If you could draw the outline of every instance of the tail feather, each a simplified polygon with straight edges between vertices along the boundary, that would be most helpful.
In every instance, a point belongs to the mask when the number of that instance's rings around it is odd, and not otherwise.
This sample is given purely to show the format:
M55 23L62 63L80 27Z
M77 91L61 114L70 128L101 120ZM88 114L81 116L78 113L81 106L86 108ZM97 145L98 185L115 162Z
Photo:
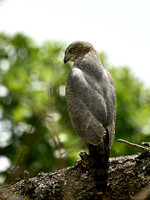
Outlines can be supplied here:
M95 181L97 190L103 189L106 188L107 184L107 172L108 166L109 154L110 152L108 144L109 144L109 134L107 129L106 131L106 135L104 139L103 138L103 142L96 146L95 146L91 144L87 143L88 149L89 147L90 163L90 170L93 177Z

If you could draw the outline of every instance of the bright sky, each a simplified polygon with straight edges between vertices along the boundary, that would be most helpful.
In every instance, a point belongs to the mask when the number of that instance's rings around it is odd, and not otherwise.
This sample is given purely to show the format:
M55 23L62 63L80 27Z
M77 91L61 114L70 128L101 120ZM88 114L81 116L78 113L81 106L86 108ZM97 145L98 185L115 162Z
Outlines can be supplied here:
M0 32L3 31L9 33L23 32L34 39L39 43L40 43L46 40L59 40L64 41L69 44L71 42L77 40L84 40L93 44L97 50L106 52L110 61L110 63L116 66L121 65L128 65L136 75L146 82L150 87L150 8L150 0L76 0L74 1L68 0L5 0L0 4Z

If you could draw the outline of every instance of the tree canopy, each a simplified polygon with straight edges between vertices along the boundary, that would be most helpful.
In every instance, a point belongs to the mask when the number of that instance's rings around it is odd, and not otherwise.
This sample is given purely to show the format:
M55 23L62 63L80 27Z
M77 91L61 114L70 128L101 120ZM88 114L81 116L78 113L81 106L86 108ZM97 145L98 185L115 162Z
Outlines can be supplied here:
M17 177L21 177L25 169L29 171L32 177L41 171L46 172L55 170L69 165L73 165L78 158L78 153L82 150L86 150L86 146L82 140L75 133L73 129L69 117L65 97L65 86L68 74L72 64L63 65L63 60L64 52L66 44L59 41L48 41L39 46L30 38L22 34L18 34L11 36L2 33L0 36L0 122L0 163L3 158L8 159L10 165L0 171L0 183L13 181ZM138 150L117 142L117 138L122 138L135 143L139 143L150 140L150 118L149 114L150 100L150 89L147 89L143 83L138 79L134 75L127 66L113 67L108 66L107 61L106 53L99 53L103 66L108 69L114 78L117 90L117 109L116 132L114 141L111 152L111 156L127 155L136 153Z

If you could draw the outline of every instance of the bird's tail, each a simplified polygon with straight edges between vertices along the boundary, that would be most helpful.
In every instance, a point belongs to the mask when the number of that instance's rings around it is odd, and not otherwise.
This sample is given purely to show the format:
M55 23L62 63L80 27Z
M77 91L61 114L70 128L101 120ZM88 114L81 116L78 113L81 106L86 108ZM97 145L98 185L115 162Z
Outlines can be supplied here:
M106 131L106 135L104 139L103 138L103 142L96 146L93 145L88 143L87 145L89 149L90 163L90 170L92 175L94 179L96 184L96 188L98 191L102 189L106 188L107 184L107 171L108 167L109 153L110 152L108 144L109 142L109 134L107 129Z

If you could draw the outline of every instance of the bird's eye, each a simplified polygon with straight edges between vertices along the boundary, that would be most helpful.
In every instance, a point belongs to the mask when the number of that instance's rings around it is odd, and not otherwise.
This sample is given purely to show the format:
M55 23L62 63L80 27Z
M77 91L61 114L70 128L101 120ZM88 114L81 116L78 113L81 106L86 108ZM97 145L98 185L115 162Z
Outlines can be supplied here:
M73 54L75 50L73 49L75 48L71 48L69 51L69 53Z

